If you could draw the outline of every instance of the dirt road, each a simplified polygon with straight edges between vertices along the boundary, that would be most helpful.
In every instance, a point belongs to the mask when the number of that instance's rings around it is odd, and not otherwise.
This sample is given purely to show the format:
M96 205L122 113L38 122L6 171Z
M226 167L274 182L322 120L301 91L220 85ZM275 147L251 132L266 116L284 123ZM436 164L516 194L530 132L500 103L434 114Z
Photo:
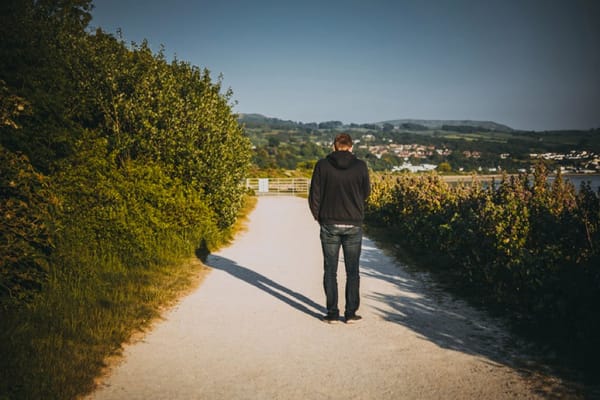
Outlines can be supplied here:
M312 220L305 200L291 197L260 199L250 218L248 231L240 235L231 246L209 257L206 263L213 269L199 289L186 297L141 341L125 349L123 362L116 366L90 398L99 399L529 399L542 398L561 388L560 380L538 375L534 378L515 365L527 360L527 356L497 322L436 288L424 276L411 274L376 247L372 241L365 239L361 261L361 322L351 325L322 323L320 318L323 313L322 262L317 223ZM339 277L342 310L344 273L341 265Z

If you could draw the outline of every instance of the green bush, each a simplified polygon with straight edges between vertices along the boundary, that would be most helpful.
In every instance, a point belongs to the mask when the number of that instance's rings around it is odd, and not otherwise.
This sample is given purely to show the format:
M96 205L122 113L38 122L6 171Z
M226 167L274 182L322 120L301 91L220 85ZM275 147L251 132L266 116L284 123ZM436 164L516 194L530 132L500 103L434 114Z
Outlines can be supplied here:
M0 7L0 31L5 39L0 47L0 117L0 139L2 162L2 202L4 223L1 234L3 251L0 296L17 299L40 289L47 272L52 243L60 254L80 248L83 243L93 251L100 247L133 265L170 260L172 254L192 254L195 247L216 244L234 222L242 204L244 189L240 183L247 171L251 153L249 140L244 135L230 106L231 91L222 91L220 80L213 82L209 71L178 60L167 61L162 52L154 54L146 43L128 45L101 30L91 33L85 31L90 18L91 0L28 2L9 0ZM171 241L171 250L160 244L166 237Z
M532 178L525 175L503 179L496 188L494 183L485 188L479 184L450 186L435 176L406 176L374 178L373 191L367 210L368 224L382 225L402 234L395 238L412 254L427 255L427 260L436 260L435 267L451 275L456 286L469 291L480 301L517 317L524 326L535 328L537 336L572 354L588 367L595 367L589 354L599 349L600 325L600 252L600 196L585 185L577 191L559 175L549 184L547 171L541 164Z
M134 266L169 262L183 254L192 254L201 242L218 243L221 234L216 225L216 218L197 189L165 173L159 164L128 161L119 168L114 168L107 161L107 152L104 140L100 139L92 146L88 145L94 141L86 142L89 148L79 148L79 162L74 162L69 170L55 175L56 185L61 189L62 206L57 216L61 228L60 239L67 237L65 248L91 246L123 258L124 264ZM171 245L166 249L162 242L168 237Z
M10 152L0 145L0 216L2 223L0 234L0 307L21 302L40 289L46 277L48 268L48 259L52 246L52 237L53 231L50 226L50 209L55 203L48 184L48 179L35 171L25 156Z

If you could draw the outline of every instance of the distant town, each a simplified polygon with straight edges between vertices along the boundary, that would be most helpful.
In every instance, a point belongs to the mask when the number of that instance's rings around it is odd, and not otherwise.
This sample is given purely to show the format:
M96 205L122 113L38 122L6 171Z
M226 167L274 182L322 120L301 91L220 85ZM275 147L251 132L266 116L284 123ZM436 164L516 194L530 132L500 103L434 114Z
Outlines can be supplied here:
M391 171L401 171L418 172L429 171L437 169L439 164L429 163L424 161L416 164L409 162L409 160L428 160L435 156L446 157L453 155L453 150L444 147L438 148L433 145L424 145L415 143L409 144L403 144L393 143L390 139L388 144L370 145L369 142L375 138L369 134L357 139L355 146L372 154L379 159L386 155L391 154L405 161L400 165L393 166ZM566 153L529 153L529 157L532 163L541 159L561 163L557 167L562 173L600 173L600 154L585 150L572 150ZM465 150L460 153L464 159L481 159L481 152ZM476 171L491 173L502 172L501 166L483 168L479 166ZM498 155L503 161L511 158L511 153L502 153ZM464 173L465 167L457 166L456 170ZM517 172L528 172L528 168L518 168Z
M310 169L311 163L327 154L331 149L331 139L340 131L349 132L354 139L354 153L366 160L370 168L376 171L396 171L423 172L435 170L441 173L472 174L522 173L531 171L537 163L544 162L551 171L580 174L600 173L600 129L561 131L520 131L492 121L446 120L424 120L404 119L365 124L347 124L337 121L303 123L266 117L260 114L241 115L240 120L254 147L254 163L257 168Z

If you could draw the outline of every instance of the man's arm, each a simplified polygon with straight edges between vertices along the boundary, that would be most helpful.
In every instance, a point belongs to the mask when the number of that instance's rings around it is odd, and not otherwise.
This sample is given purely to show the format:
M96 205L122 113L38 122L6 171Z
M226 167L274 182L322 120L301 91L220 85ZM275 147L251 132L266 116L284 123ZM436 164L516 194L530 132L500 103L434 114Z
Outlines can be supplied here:
M370 194L371 190L370 180L368 168L365 162L364 168L363 189L364 196L364 200L366 201Z
M320 185L320 167L318 161L313 171L310 187L309 196L309 205L312 215L317 222L319 219L319 213L321 200Z

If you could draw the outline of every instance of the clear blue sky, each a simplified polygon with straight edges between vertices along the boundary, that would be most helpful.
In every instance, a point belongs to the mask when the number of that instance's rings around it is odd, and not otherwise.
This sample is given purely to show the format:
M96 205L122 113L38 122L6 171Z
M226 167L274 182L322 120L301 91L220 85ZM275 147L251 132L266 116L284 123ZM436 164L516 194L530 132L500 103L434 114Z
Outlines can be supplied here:
M218 1L96 0L91 25L112 33L121 28L125 40L139 42L145 37L156 51L164 44L166 54L210 70L214 77L223 74L223 85L233 89L237 113L260 113L273 117L305 122L333 120L362 123L401 118L492 120L519 129L586 129L600 127L600 1L594 0L378 0Z

